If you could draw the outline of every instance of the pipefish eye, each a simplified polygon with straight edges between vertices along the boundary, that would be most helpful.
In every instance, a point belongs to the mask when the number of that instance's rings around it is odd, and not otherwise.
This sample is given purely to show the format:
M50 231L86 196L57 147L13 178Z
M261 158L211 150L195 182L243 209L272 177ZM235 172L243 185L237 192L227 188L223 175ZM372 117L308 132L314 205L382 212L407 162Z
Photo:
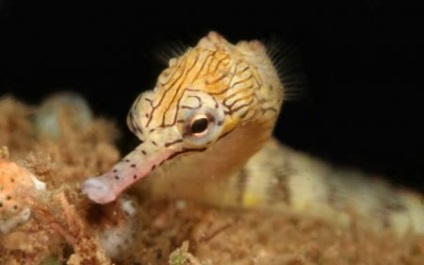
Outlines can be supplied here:
M207 114L198 114L189 120L188 127L186 130L187 134L188 134L195 137L197 136L199 137L204 135L207 134L211 124L212 124L214 120L212 116Z
M217 121L223 120L223 113L220 113L219 111L208 108L202 110L192 111L186 116L184 124L182 128L183 132L182 133L185 142L187 146L198 147L203 147L212 143L218 139L221 133L222 129L222 123Z

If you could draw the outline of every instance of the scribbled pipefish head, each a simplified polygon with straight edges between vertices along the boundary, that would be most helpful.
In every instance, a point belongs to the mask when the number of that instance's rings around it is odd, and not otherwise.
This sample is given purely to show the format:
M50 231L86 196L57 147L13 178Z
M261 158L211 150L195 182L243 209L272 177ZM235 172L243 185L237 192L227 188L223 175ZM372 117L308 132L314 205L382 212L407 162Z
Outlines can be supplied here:
M92 200L98 203L107 203L113 200L129 186L138 180L148 175L158 167L166 167L169 161L175 161L184 155L186 158L190 156L197 157L196 167L202 167L202 163L206 163L211 168L227 159L233 159L234 165L241 164L246 161L251 154L257 150L271 133L283 99L283 89L275 69L264 46L259 41L243 42L233 45L215 32L211 32L208 36L200 40L197 46L190 48L182 55L169 61L169 67L163 71L159 77L155 88L140 95L131 108L127 120L129 128L143 142L121 161L109 172L102 176L88 179L82 186L82 190ZM220 174L229 174L222 169ZM208 157L215 157L212 162ZM239 163L235 162L235 157Z

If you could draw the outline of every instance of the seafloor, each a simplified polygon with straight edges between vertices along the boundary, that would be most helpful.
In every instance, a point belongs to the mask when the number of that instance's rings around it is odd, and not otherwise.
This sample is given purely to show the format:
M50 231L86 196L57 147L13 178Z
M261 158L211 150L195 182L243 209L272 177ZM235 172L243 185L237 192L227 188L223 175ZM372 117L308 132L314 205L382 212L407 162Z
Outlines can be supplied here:
M74 112L59 105L44 103L39 106L29 106L10 96L0 97L0 136L1 158L9 160L27 169L48 185L45 190L28 192L17 185L14 199L31 210L30 219L6 233L0 233L0 264L128 264L132 265L163 264L181 265L186 264L286 264L294 265L319 264L329 265L334 264L424 264L424 237L410 236L400 239L388 233L377 235L353 226L347 229L332 226L323 222L302 217L209 208L186 201L157 201L142 195L129 192L134 212L127 213L116 202L106 206L93 205L79 191L80 183L88 176L97 175L110 169L121 156L116 144L120 134L114 123L103 118ZM8 168L2 168L0 184L6 179ZM51 113L56 113L52 122L43 123L43 119L49 119Z

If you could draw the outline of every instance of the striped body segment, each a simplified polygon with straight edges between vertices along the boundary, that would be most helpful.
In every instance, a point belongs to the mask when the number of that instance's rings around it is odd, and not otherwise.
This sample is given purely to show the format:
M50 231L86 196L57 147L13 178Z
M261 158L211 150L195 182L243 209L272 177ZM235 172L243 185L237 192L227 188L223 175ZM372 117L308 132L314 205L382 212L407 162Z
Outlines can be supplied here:
M271 210L279 212L294 212L330 220L343 225L351 224L354 220L377 229L389 228L402 235L410 231L424 233L424 209L418 196L411 192L400 191L381 181L368 178L360 172L336 169L325 163L281 145L272 138L272 132L287 91L284 75L279 74L265 46L257 41L242 41L234 45L215 32L211 32L194 47L189 49L182 55L169 61L169 67L161 73L153 90L142 93L135 101L128 115L127 122L130 129L142 142L138 147L104 175L90 178L83 183L82 190L91 200L103 204L114 200L130 186L142 178L141 186L157 197L180 197L202 201L217 206Z
M234 185L231 189L239 191L238 207L267 210L275 212L289 213L321 219L345 227L354 226L376 231L391 231L399 236L404 236L410 233L415 234L424 234L424 212L423 197L419 194L392 185L375 176L369 176L359 170L339 168L316 158L282 145L275 140L270 140L265 145L263 149L252 157L241 172L234 176L233 183L243 183Z

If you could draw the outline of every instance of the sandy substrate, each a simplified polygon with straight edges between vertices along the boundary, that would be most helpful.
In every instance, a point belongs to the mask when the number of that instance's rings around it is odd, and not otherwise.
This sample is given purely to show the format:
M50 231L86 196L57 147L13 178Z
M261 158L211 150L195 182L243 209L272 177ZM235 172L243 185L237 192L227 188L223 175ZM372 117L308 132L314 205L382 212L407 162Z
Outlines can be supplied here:
M119 133L112 122L101 118L95 118L82 126L72 119L72 113L60 110L58 124L61 130L59 136L44 135L34 124L34 114L40 112L39 107L26 105L11 97L2 97L0 101L0 138L1 156L26 168L47 185L47 190L27 193L23 191L18 192L21 199L31 210L31 219L7 234L0 234L0 264L129 264L133 265L162 264L288 264L292 265L313 264L424 264L424 238L411 236L403 239L398 239L388 233L377 235L352 226L348 229L334 227L322 222L302 217L255 212L244 212L226 209L215 209L185 201L158 201L130 191L129 195L136 211L130 214L120 208L118 203L102 206L92 204L80 193L79 185L86 177L100 174L110 169L122 156L116 146ZM122 242L107 249L100 238L109 235L108 240L114 240L109 231L128 231L115 229L127 226L131 227Z

